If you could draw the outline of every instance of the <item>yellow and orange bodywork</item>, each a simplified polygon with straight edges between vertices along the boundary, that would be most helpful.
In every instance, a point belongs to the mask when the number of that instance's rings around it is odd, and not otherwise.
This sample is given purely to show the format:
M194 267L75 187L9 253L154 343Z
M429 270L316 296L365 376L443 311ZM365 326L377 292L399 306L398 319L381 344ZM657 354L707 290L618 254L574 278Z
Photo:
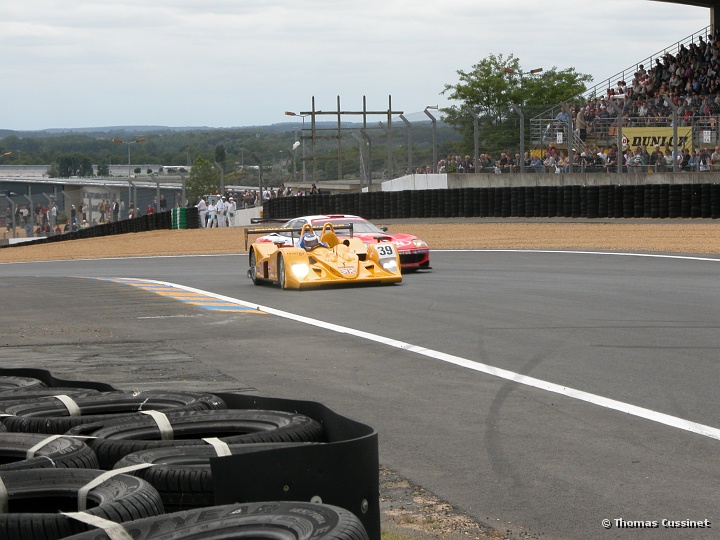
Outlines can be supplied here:
M264 281L279 284L281 288L301 289L333 284L358 284L378 283L385 284L400 283L402 279L399 254L395 245L390 242L366 245L360 239L349 237L341 242L335 238L326 245L319 245L310 251L297 247L287 247L265 242L252 244L249 251L250 268L249 275L255 284L260 284Z

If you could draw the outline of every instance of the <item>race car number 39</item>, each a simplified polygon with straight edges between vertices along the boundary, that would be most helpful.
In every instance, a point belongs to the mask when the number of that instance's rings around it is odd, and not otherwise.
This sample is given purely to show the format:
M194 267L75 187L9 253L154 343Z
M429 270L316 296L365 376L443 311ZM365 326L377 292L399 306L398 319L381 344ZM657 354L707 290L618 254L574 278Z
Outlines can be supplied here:
M377 247L378 254L382 257L389 256L393 256L395 255L393 247L390 245L382 245Z

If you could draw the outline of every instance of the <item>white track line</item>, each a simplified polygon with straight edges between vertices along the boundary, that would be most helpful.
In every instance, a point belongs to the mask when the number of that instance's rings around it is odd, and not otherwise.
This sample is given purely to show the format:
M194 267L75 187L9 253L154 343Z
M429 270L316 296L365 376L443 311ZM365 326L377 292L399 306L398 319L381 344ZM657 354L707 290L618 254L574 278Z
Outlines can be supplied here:
M174 287L191 292L199 293L229 302L252 308L287 319L343 334L346 334L417 354L528 386L551 392L642 418L714 439L720 440L720 429L715 428L616 400L560 385L475 361L363 331L252 303L202 290L162 281L144 280L145 281Z
M446 253L469 252L497 252L520 253L541 253L564 254L601 255L626 256L652 258L677 259L699 261L720 262L720 257L716 258L685 255L674 255L651 253L613 252L565 250L550 250L528 249L452 249L454 250L433 249L432 253L441 252Z

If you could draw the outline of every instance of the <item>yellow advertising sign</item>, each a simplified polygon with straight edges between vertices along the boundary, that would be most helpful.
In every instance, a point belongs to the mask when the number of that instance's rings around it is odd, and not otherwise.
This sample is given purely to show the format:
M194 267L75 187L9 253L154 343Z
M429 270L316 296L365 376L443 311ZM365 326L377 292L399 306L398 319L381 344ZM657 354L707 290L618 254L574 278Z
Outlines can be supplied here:
M622 131L623 138L627 138L627 144L634 150L641 145L648 151L652 151L655 145L659 145L663 150L667 143L672 149L673 145L673 127L624 127ZM692 136L692 127L677 127L678 147L682 149L686 148L692 150L693 145Z

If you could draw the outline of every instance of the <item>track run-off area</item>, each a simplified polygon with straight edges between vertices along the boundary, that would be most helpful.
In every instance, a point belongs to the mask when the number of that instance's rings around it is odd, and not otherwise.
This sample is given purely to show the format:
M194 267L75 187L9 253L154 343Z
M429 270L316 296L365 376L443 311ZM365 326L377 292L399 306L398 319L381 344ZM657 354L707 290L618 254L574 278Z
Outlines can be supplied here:
M65 376L100 379L129 388L190 386L205 390L252 388L262 394L321 402L338 412L372 426L379 432L381 463L441 497L480 522L511 536L537 535L549 538L633 538L638 522L658 523L652 537L714 538L720 526L717 504L720 481L720 397L716 389L720 373L720 257L672 254L504 250L432 251L432 270L405 275L402 285L293 291L254 285L245 276L248 255L231 255L61 261L0 265L0 291L5 303L0 359L5 367L44 367ZM711 528L676 530L679 525L708 522Z

